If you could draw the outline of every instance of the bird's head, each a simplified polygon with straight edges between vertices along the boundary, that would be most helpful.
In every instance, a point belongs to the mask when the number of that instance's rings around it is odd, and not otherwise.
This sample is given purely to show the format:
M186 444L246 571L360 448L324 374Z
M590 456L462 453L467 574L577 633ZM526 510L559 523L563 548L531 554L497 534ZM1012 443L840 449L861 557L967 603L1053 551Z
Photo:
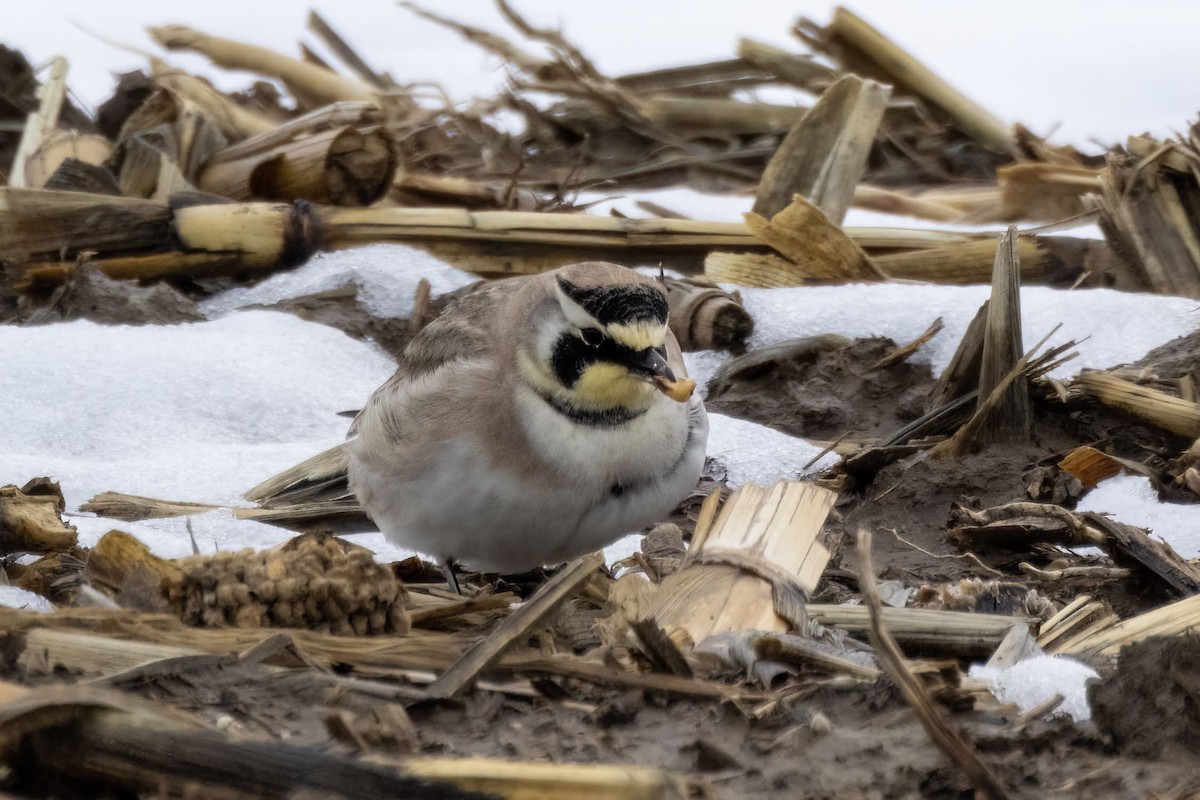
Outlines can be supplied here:
M588 263L562 268L554 274L554 301L543 306L549 311L535 326L535 339L525 367L539 388L576 407L591 410L647 408L658 390L680 402L686 401L696 385L668 365L668 310L666 293L659 282L623 267L605 263Z

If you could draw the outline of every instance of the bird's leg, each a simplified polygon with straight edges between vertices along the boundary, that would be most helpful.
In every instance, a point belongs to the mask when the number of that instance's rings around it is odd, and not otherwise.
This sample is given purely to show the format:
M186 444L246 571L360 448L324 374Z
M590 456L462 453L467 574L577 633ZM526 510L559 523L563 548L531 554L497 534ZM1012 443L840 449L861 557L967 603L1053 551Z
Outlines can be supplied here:
M442 572L447 581L449 588L456 594L463 595L455 573L455 569L457 562L452 558L446 558L441 562Z

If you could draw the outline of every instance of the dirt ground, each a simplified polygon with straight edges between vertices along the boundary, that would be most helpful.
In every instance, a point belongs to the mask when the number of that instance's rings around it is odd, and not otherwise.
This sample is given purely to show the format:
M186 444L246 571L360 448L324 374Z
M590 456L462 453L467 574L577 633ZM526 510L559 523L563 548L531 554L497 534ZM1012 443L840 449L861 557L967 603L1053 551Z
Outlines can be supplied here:
M431 755L504 757L539 761L628 763L666 768L687 775L711 798L967 798L975 796L964 775L937 749L886 677L865 689L818 678L799 683L769 707L752 709L643 691L623 691L568 679L544 679L545 699L516 698L486 691L459 701L419 701L408 706L415 738L402 747L393 741L380 746ZM954 503L978 509L1065 488L1056 463L1067 451L1086 442L1138 461L1159 459L1187 444L1080 401L1041 400L1037 404L1034 438L1029 445L994 447L945 463L918 452L848 483L823 535L835 553L817 598L830 603L857 592L854 554L841 545L861 526L874 531L874 558L882 577L912 586L994 578L997 570L1022 593L1033 588L1062 603L1082 591L1079 586L1031 586L1016 568L1017 561L1047 562L1044 554L978 551L980 563L965 556L947 537L947 514ZM958 711L950 720L1019 797L1108 798L1190 798L1200 785L1200 638L1191 637L1130 647L1116 663L1099 664L1104 679L1091 689L1097 720L1077 726L1063 719L1015 724L1016 714L990 710ZM896 343L871 337L736 379L708 407L815 440L882 438L921 415L936 378L921 362L872 368ZM246 731L338 751L348 748L331 730L324 690L284 678L260 665L198 665L122 687ZM40 310L22 309L25 324L80 317L136 323L195 320L194 303L175 289L129 289L122 305L106 300L110 281L87 271ZM396 354L411 334L407 321L370 319L351 294L286 302L279 309L334 326ZM1166 380L1200 367L1200 341L1191 336L1160 349L1134 368L1154 369ZM1087 588L1123 614L1142 612L1167 599L1151 586L1111 583ZM96 789L57 783L53 776L15 773L7 783L14 790L83 798ZM993 597L976 610L1009 613ZM5 664L4 677L27 678L12 661ZM527 589L518 580L505 588Z

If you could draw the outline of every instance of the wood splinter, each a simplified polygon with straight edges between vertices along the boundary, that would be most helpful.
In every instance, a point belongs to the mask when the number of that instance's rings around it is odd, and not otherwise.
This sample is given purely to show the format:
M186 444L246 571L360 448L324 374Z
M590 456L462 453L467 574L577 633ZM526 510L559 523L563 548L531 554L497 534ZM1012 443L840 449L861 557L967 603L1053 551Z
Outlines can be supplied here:
M876 585L871 552L871 533L860 529L857 538L857 551L860 585L870 613L870 640L877 653L881 665L906 699L934 743L961 768L977 791L990 800L1007 800L1015 797L968 743L952 729L936 708L921 682L908 667L897 643L882 623L883 606Z
M604 563L601 553L594 553L571 562L538 589L533 596L505 618L492 633L479 641L427 688L429 696L437 698L451 698L458 695L474 682L478 675L497 659L513 644L526 635L542 620L565 600Z
M681 628L694 644L712 635L733 631L756 630L786 632L804 627L806 598L814 590L831 554L817 538L837 494L811 483L780 481L768 489L751 484L740 487L728 498L717 516L715 493L706 500L701 512L701 521L716 521L699 525L681 570L662 580L645 614L670 634Z

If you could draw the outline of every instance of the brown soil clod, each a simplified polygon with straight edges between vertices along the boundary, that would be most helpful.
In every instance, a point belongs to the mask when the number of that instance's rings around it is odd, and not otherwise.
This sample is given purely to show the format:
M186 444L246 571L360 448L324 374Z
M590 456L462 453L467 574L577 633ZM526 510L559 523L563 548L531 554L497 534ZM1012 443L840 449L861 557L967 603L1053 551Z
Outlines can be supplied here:
M1087 691L1096 726L1112 739L1119 750L1132 756L1150 759L1193 759L1200 742L1200 635L1191 634L1184 636L1152 638L1126 646L1118 655L1116 671L1106 679L1093 683Z
M713 379L706 404L710 410L755 421L796 436L821 440L833 439L851 430L853 439L868 438L888 433L919 417L933 380L929 366L902 361L875 370L871 367L897 349L893 340L878 337L849 341L835 337L814 337L753 351L726 364Z

